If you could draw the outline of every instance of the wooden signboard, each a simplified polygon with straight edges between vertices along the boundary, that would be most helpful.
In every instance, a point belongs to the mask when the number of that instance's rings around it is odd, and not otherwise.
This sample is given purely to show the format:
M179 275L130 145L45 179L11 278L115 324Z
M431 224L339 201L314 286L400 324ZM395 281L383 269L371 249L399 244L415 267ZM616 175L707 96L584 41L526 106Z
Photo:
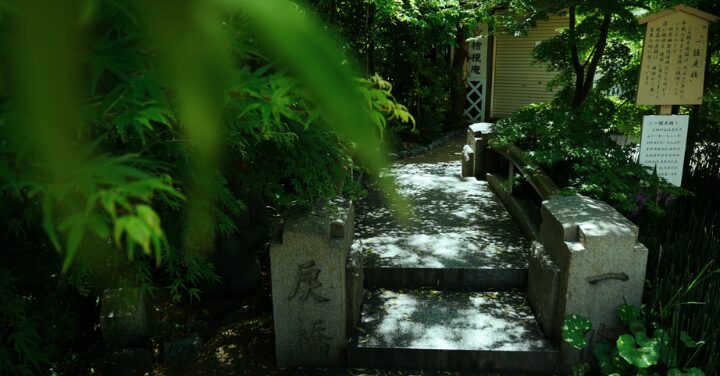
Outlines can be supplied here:
M683 5L679 5L640 19L640 24L647 23L637 98L637 104L658 105L701 104L703 93L703 85L706 56L708 24L719 19L715 16Z
M484 79L487 64L486 60L487 52L487 45L488 25L480 23L477 26L473 33L473 37L468 40L467 76L469 80L480 80Z
M485 107L487 93L486 86L488 70L487 68L488 44L488 25L479 23L473 32L473 37L467 40L468 53L466 63L466 75L467 83L466 104L464 112L465 117L474 122L484 121L485 115Z

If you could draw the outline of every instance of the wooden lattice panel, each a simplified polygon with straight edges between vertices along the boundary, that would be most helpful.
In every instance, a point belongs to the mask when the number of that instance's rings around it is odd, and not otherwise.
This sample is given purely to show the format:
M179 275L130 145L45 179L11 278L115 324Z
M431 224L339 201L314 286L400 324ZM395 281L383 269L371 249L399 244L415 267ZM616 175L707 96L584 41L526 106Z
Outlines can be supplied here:
M468 89L466 97L466 104L464 114L465 117L474 122L484 121L485 106L484 95L484 82L477 80L468 80Z

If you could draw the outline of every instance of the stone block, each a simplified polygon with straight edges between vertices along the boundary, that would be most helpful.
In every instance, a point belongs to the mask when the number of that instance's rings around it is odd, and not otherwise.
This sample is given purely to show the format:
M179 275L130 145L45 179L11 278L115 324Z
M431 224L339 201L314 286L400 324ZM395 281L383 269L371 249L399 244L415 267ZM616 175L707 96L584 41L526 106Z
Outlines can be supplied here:
M169 340L164 343L163 354L163 360L167 362L189 362L197 358L201 351L203 345L201 337L199 334L193 333L187 337L179 339Z
M554 196L543 202L540 239L550 259L560 270L556 318L553 324L559 339L559 324L567 314L577 314L588 318L593 324L594 332L612 331L621 325L615 313L617 307L622 304L641 305L647 258L647 249L637 242L638 228L606 203L579 195L571 196ZM578 355L568 351L564 351L563 362L567 367ZM534 286L528 290L541 288Z
M104 344L111 347L126 347L141 343L147 339L147 319L146 308L141 288L122 288L121 289L107 290L104 292L100 315L100 322L103 340Z
M482 122L478 123L475 123L468 126L469 133L472 133L476 137L481 137L485 135L491 134L493 133L492 129L493 123Z
M288 219L284 228L280 243L273 243L270 249L272 290L277 362L279 367L304 366L342 366L345 362L345 351L347 332L348 305L346 267L353 236L353 208L351 202L336 202L330 208L326 207Z
M557 313L557 305L560 277L560 271L552 261L542 245L538 242L533 242L529 257L528 274L528 289L527 296L529 304L538 320L546 337L553 340L561 340L557 336L559 332L558 326L561 320L558 320Z
M347 331L348 335L352 335L356 326L360 320L364 291L364 273L361 246L358 242L354 242L351 249L346 266L346 290L348 306Z

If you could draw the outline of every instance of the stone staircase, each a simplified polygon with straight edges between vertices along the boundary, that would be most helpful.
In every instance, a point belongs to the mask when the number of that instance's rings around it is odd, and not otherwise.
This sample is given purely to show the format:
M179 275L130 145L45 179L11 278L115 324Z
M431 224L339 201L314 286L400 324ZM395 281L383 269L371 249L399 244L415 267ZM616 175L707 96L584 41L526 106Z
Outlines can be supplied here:
M399 192L412 200L414 211L405 227L397 223L381 194L376 191L357 205L355 247L360 247L364 259L365 297L361 320L347 349L348 367L360 368L394 369L472 370L497 373L552 374L557 371L560 356L556 345L546 340L525 298L530 241L526 240L503 206L489 189L486 182L460 176L460 162L441 162L437 163L395 164L391 173L396 177Z

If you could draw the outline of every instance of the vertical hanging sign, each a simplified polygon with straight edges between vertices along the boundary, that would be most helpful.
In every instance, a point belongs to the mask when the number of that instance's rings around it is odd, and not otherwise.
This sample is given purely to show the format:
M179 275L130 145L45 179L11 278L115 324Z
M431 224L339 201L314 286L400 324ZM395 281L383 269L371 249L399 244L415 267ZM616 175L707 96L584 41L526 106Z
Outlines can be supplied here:
M468 57L466 63L466 73L468 89L466 96L466 106L464 115L472 121L483 121L485 112L485 101L487 74L487 65L488 43L487 36L488 32L488 28L486 24L478 24L473 33L473 37L469 38L467 42L468 48Z

